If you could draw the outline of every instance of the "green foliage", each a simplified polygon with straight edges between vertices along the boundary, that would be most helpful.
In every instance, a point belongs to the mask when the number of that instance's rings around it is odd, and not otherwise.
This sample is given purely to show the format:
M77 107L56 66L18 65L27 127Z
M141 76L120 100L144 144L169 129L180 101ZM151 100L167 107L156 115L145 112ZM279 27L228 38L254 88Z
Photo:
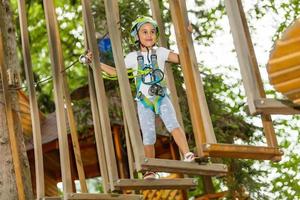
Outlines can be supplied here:
M195 9L189 11L192 13L198 18L197 23L193 25L193 27L195 34L195 40L199 43L206 45L210 45L212 41L213 37L217 30L221 30L223 28L219 25L218 20L220 20L225 13L225 10L224 1L220 0L215 2L218 2L217 5L211 8L207 8L207 6L205 6L206 1L204 0L196 0L195 2L197 6L196 7Z

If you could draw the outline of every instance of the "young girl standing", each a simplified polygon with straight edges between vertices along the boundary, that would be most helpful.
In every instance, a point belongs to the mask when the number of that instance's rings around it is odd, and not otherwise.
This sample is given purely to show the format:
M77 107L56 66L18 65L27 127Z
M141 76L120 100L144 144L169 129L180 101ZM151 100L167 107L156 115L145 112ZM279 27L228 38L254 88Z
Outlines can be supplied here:
M184 132L180 126L176 118L176 114L172 104L168 96L169 91L166 86L164 74L165 62L179 63L179 55L163 47L155 47L159 33L159 29L156 21L149 17L142 16L135 20L132 25L131 31L131 35L138 46L140 50L129 53L125 58L125 64L127 68L131 68L135 72L143 72L142 75L135 74L136 76L135 82L136 84L136 96L138 116L143 137L144 148L146 157L151 158L155 158L155 150L154 145L156 141L155 120L155 116L159 114L167 129L172 135L181 152L183 153L185 162L193 162L195 158L193 153L189 151L187 140ZM116 69L101 63L102 70L112 75L116 75ZM144 179L156 179L156 173L149 171L144 174Z

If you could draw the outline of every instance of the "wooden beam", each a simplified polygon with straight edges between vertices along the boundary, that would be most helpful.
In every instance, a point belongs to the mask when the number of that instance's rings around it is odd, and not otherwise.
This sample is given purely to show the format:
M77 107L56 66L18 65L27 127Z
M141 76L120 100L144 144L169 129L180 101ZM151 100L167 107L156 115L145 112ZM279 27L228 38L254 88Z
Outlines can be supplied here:
M120 134L120 128L116 126L114 126L112 127L113 131L113 135L115 150L116 154L116 158L118 166L119 177L121 178L125 178L125 171L127 168L127 166L125 164L122 153L122 144Z
M277 72L271 73L272 72L268 72L271 85L272 84L276 84L287 81L293 79L298 78L300 75L300 65L296 65L286 69L283 69Z
M229 20L231 30L234 41L235 48L237 52L238 59L245 89L249 109L251 113L255 113L256 109L253 100L262 97L260 93L261 85L258 81L261 82L261 77L257 81L256 72L254 69L253 65L257 66L257 64L254 53L250 36L246 22L242 21L245 19L242 16L243 11L239 9L241 2L238 0L225 0L225 5L227 13Z
M72 192L72 187L70 160L69 150L67 138L67 132L65 116L64 110L63 87L63 81L61 73L63 64L62 55L63 57L61 46L60 38L58 30L58 23L56 17L53 0L43 0L48 34L48 40L50 52L52 71L53 75L54 93L54 97L56 109L56 116L58 131L58 135L60 151L60 156L61 168L63 187L64 193L68 193Z
M120 88L122 103L131 141L133 148L134 155L135 159L136 167L138 171L141 170L141 161L145 156L143 148L142 140L138 123L136 111L131 93L127 72L125 65L123 52L122 49L121 33L118 25L117 20L114 13L118 13L118 8L116 5L117 0L104 0L105 4L107 24L112 45L113 53L117 72L118 80Z
M84 21L86 28L86 32L88 45L93 55L92 65L94 82L96 91L96 96L98 109L101 123L101 127L105 151L107 166L109 166L110 170L108 170L109 180L110 178L110 184L111 190L114 190L113 181L118 179L117 167L111 130L108 108L107 97L106 98L104 83L101 74L99 54L95 36L95 30L92 13L90 2L89 0L82 0L83 11Z
M226 174L228 170L227 171L227 166L222 164L206 164L200 165L196 163L191 163L182 161L174 160L161 159L145 158L143 163L142 164L143 170L148 171L146 170L151 170L159 172L167 172L189 174L199 175L214 176L221 176Z
M299 52L294 52L290 54L278 58L274 58L270 60L269 59L268 66L268 72L271 73L277 72L283 69L287 69L291 67L296 66L300 64L299 60L300 58L300 52L298 51Z
M36 185L36 190L37 200L45 196L44 170L43 161L42 145L41 132L41 121L40 121L38 105L37 100L36 93L34 85L34 80L33 76L32 63L30 54L30 50L28 30L25 1L23 0L18 0L18 7L20 27L21 33L22 47L22 51L24 59L24 70L25 72L29 95L30 109L32 129L33 140L34 144L35 171Z
M193 188L197 186L197 180L192 178L176 178L174 179L156 179L152 180L134 179L120 179L115 183L115 187L120 189L123 190L136 190L163 189L181 189L181 190Z
M88 71L88 81L90 98L93 121L94 130L97 149L97 154L102 179L103 177L103 182L102 186L103 186L104 193L108 193L109 189L110 191L110 186L109 181L110 183L108 172L108 167L107 165L105 151L100 122L100 116L99 111L97 105L96 90L94 81L93 76L93 71L89 66Z
M11 98L9 93L9 89L7 77L7 68L5 64L4 55L4 51L2 34L2 30L0 28L0 62L1 78L3 91L4 103L8 133L9 143L10 141L10 147L12 155L13 164L16 177L16 182L19 200L25 200L26 197L25 194L23 178L22 174L21 163L19 155L19 145L17 139L15 130L14 123L12 108L12 104Z
M228 192L220 192L218 193L214 193L206 194L200 197L196 198L196 200L204 200L217 199L222 198L226 196Z
M273 99L261 98L263 99L256 99L254 102L257 109L257 113L260 114L267 114L272 115L276 114L285 115L291 115L300 114L300 110L299 106L294 104L289 101L280 101Z
M242 145L228 144L205 144L203 148L205 153L209 156L214 157L219 157L223 158L227 157L234 158L250 159L261 160L265 160L280 161L281 157L284 153L278 148L271 147L257 146Z
M131 144L128 128L127 123L125 117L126 116L123 116L124 120L123 119L124 123L124 127L125 135L126 145L128 161L129 170L130 178L133 179L134 179L134 159L132 143ZM124 114L124 111L123 112Z
M87 200L91 199L98 200L125 200L123 199L130 200L141 200L143 199L141 195L134 195L116 194L83 194L77 193L75 194L66 194L64 200L79 199L83 199Z
M60 197L43 197L45 198L41 198L41 200L64 200ZM39 200L38 198L37 200Z
M88 192L88 191L85 179L84 167L82 161L81 154L78 137L75 118L74 119L74 114L72 108L71 101L67 79L66 75L63 71L63 89L65 100L66 109L68 118L72 141L72 145L74 153L76 167L79 179L81 190L84 193ZM64 66L63 64L63 68L65 68Z
M244 85L246 93L249 110L251 114L256 114L256 109L254 101L256 99L264 98L266 97L257 62L246 18L243 8L241 0L225 0L225 5L232 33L240 67ZM278 146L276 137L272 122L271 116L266 114L262 114L261 117L265 135L267 142L268 146L272 147L276 147Z
M299 52L300 50L300 38L299 36L295 38L291 38L287 40L278 40L275 45L275 49L272 51L269 59L272 60L273 58L277 58L283 56L291 54L295 52Z
M205 95L199 71L193 46L191 36L187 29L188 25L186 12L185 8L185 1L179 0L170 0L170 7L172 19L174 25L179 52L181 65L184 77L190 113L196 142L198 156L203 156L202 146L207 140L210 142L216 142L208 109L205 97Z

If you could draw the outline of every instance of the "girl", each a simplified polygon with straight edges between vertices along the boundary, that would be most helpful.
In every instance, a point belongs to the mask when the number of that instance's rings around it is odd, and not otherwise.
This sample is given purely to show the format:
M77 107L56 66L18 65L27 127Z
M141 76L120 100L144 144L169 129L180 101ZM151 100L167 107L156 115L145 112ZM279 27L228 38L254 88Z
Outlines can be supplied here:
M159 115L164 123L167 129L172 135L181 152L183 153L185 162L193 162L195 158L193 153L189 151L189 149L186 137L176 118L176 114L172 104L168 96L169 92L165 84L164 73L165 62L179 63L179 55L163 47L156 47L155 45L160 32L156 21L149 17L142 16L134 21L131 30L131 35L138 46L140 50L129 53L125 58L125 64L127 68L132 68L137 75L137 72L143 72L142 75L138 75L135 80L137 93L136 94L137 108L140 125L143 137L144 148L146 157L151 158L155 158L155 150L154 145L156 141L155 122L155 114ZM111 75L116 75L116 70L110 66L101 63L101 69ZM144 174L144 179L156 179L156 173L149 171ZM88 55L89 58L92 55Z

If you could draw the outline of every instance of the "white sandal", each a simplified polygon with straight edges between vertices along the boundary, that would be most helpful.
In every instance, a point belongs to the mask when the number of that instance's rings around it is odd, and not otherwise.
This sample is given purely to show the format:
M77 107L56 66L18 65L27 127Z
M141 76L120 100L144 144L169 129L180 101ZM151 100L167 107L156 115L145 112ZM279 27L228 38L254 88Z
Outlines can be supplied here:
M154 172L149 171L145 172L145 174L143 175L143 179L146 180L157 179L156 175L158 175Z
M194 162L195 161L195 157L194 153L190 152L186 153L184 156L184 160L182 161L187 162Z

